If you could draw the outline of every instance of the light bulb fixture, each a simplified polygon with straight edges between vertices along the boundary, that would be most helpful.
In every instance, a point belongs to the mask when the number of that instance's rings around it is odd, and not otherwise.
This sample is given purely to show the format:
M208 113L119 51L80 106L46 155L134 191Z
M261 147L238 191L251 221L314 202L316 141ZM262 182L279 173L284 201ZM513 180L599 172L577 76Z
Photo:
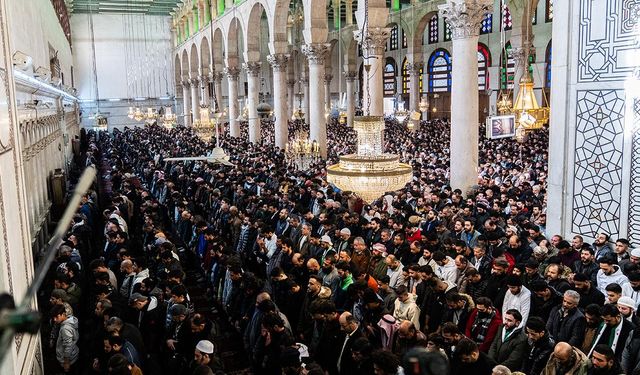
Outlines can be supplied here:
M542 128L549 120L549 108L539 106L533 88L533 82L528 72L520 80L520 84L518 94L515 102L513 106L513 111L516 116L516 121L522 123L526 130L533 130ZM520 115L526 115L526 117L522 120Z
M134 108L130 106L128 110L127 117L130 119L134 119L134 114L135 116L134 109Z

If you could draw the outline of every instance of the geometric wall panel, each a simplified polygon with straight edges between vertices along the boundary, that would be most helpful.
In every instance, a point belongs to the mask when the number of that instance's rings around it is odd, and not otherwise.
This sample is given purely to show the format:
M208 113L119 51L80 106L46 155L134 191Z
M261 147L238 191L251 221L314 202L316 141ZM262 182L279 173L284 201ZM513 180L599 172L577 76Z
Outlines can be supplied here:
M619 233L619 228L622 182L624 135L624 114L625 106L623 90L596 90L592 91L577 91L576 134L573 201L572 232L594 238L597 233L604 232L616 237Z
M580 0L579 44L578 77L578 82L615 81L624 80L633 70L637 63L636 59L633 53L636 46L634 29L640 17L640 0Z
M634 115L633 128L631 170L630 178L629 201L628 232L628 240L635 246L640 246L640 99L635 99L633 111Z

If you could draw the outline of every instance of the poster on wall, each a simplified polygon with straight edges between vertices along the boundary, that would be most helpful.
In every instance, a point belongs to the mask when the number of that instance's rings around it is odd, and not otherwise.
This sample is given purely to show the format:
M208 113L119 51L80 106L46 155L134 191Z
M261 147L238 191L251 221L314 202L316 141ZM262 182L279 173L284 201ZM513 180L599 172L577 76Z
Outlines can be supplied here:
M486 135L487 139L498 139L503 138L514 137L516 132L515 129L515 115L507 115L505 116L493 116L487 117L486 122Z

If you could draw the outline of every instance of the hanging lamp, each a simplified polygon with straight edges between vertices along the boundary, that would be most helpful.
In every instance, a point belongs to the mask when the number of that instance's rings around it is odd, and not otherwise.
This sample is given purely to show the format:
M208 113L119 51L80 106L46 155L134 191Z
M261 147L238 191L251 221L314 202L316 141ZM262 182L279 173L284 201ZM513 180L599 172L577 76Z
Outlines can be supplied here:
M352 191L365 201L371 203L388 191L394 191L404 188L414 175L411 166L400 162L400 156L383 152L385 123L383 116L370 116L369 72L371 67L366 61L371 57L365 56L365 68L367 77L367 99L366 115L354 118L354 129L357 133L357 153L339 156L339 163L327 167L327 180L344 191ZM365 0L365 19L363 25L362 40L365 44L368 36L368 1Z

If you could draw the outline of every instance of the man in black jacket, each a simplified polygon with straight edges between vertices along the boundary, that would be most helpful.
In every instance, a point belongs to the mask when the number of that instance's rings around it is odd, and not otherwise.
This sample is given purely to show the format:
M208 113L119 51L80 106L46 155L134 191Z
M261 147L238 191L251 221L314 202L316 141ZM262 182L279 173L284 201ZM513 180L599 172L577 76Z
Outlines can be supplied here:
M615 352L615 356L618 361L621 360L625 345L628 337L635 327L630 321L622 318L621 314L616 305L612 304L605 304L600 311L605 324L600 329L596 334L589 356L593 353L595 346L602 344L609 346Z
M548 334L545 323L541 318L534 316L529 319L525 327L529 342L532 345L528 355L524 359L521 371L528 375L540 375L553 351L555 344L554 340Z
M574 288L580 295L580 301L578 307L582 309L591 304L604 305L605 299L604 294L594 287L594 283L586 274L580 273L576 273L573 278L574 284Z
M459 361L452 362L451 375L464 374L491 375L493 369L497 364L494 360L484 353L480 352L477 344L468 338L464 338L456 345L456 355Z
M551 337L557 342L566 342L573 346L578 346L582 343L584 336L586 322L583 314L578 308L580 296L575 290L569 290L564 293L562 305L555 307L551 312L547 324L547 329Z

